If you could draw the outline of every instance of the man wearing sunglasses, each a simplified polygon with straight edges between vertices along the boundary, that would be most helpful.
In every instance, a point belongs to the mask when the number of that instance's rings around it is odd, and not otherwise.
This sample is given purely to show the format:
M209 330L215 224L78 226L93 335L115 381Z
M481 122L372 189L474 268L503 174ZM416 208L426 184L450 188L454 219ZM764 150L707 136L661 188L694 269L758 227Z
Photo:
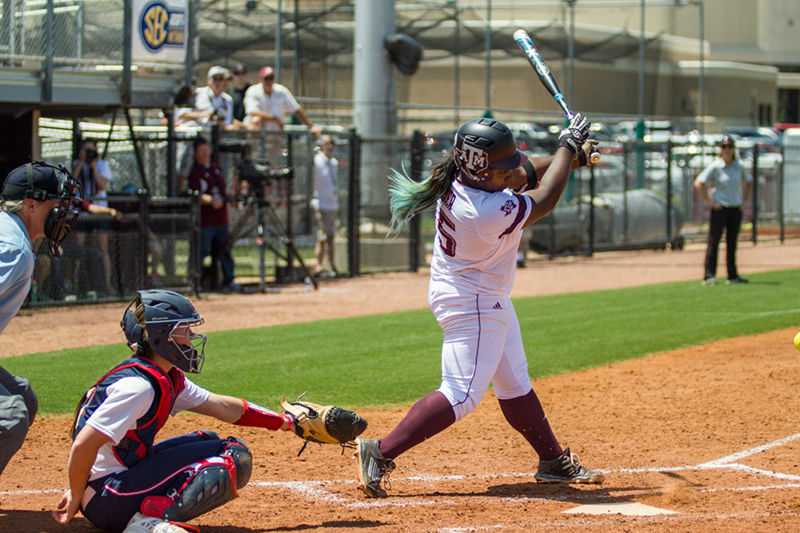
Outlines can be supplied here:
M214 123L218 123L222 128L228 130L242 128L242 123L234 119L233 112L233 98L226 92L230 75L229 71L223 67L214 65L209 69L207 77L207 86L196 89L194 110L183 117L194 119L204 126L209 126Z
M246 92L244 102L246 114L245 123L250 130L282 131L288 115L293 115L313 133L317 139L321 136L321 130L313 124L302 107L298 103L288 88L275 82L275 74L272 66L264 66L259 72L260 83L252 85Z
M735 143L734 138L729 135L724 135L720 143L718 157L698 175L694 182L694 188L702 199L711 209L710 216L707 251L705 256L703 285L712 286L717 284L716 275L718 250L723 230L726 232L726 257L728 284L739 284L748 282L738 275L736 264L736 251L738 236L742 219L742 204L748 200L752 189L753 181L751 176L742 166L736 158Z
M245 116L244 99L246 92L250 85L247 76L247 68L244 64L238 63L232 70L232 77L233 85L228 92L233 101L233 113L234 119L239 121L244 125Z

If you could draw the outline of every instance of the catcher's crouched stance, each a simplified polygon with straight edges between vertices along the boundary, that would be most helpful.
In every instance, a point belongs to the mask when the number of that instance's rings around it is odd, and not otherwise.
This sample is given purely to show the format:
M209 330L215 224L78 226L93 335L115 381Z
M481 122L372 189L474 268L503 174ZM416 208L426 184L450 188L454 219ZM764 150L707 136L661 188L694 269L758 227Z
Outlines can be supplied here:
M349 428L342 432L334 424L318 426L313 416L293 413L280 414L238 398L216 394L194 384L183 373L201 373L206 337L191 330L204 322L190 300L175 292L164 290L142 290L125 311L121 323L126 338L135 355L119 363L96 382L80 400L72 430L73 441L68 462L69 486L53 516L61 524L69 522L79 509L90 522L101 529L131 533L154 532L177 532L195 528L184 523L233 499L249 480L252 468L252 456L246 444L236 437L221 438L213 432L201 430L155 443L155 438L170 414L188 410L238 425L297 432L302 438L324 442L341 442L336 436L346 435L351 440L359 435ZM353 413L354 426L365 428L367 423ZM313 406L313 412L334 412L336 408Z

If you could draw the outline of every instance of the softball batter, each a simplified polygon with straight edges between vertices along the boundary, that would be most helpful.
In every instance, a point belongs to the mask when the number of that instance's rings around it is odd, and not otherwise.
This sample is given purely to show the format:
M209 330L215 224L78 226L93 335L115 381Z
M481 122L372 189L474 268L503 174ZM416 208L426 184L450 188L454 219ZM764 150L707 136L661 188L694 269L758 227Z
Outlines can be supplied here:
M418 183L397 172L391 178L390 199L394 231L425 209L436 204L436 233L429 288L429 305L444 332L441 386L415 403L401 422L383 439L358 439L360 489L369 497L385 497L387 493L380 483L395 467L394 459L404 452L440 432L475 409L492 382L503 413L510 425L524 436L540 457L536 480L554 483L603 483L603 473L587 469L569 449L563 451L553 433L531 384L519 324L510 296L516 265L517 250L524 228L552 211L564 191L572 167L585 163L595 141L587 141L590 122L578 113L561 133L555 155L530 161L518 150L513 134L503 123L492 119L473 119L464 124L456 131L453 154L437 165L428 179Z

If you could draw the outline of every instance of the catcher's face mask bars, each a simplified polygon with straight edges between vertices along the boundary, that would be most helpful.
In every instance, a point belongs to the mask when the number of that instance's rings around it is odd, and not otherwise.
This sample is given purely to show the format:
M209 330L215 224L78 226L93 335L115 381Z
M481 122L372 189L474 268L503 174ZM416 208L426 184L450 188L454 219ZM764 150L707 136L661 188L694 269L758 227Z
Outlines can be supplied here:
M186 372L200 374L204 362L204 350L207 339L206 335L193 332L191 328L203 324L205 320L201 319L194 321L185 321L177 322L169 334L169 339L174 345L183 355L188 362Z

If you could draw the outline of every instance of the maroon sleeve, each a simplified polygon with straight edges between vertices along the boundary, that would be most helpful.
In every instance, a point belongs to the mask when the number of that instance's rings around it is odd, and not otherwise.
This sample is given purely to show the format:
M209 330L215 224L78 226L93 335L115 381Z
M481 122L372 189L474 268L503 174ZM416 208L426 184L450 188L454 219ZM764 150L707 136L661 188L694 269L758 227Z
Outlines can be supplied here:
M187 189L199 191L200 189L200 180L198 171L199 167L196 165L192 165L187 181Z

